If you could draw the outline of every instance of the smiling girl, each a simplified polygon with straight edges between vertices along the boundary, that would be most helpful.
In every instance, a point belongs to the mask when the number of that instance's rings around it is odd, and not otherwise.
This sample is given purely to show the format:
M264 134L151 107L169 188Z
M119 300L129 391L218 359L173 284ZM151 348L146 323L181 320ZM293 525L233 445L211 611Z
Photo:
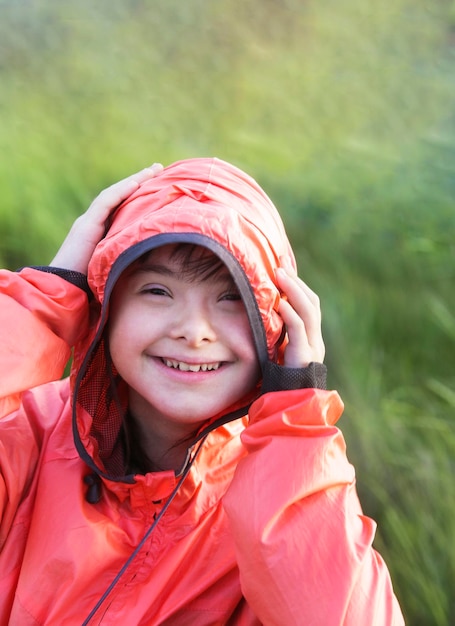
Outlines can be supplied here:
M256 182L236 167L217 159L189 159L165 167L154 165L106 189L76 221L50 266L0 272L0 326L2 337L0 392L0 624L57 626L79 624L283 626L402 626L403 620L386 565L373 547L375 523L363 514L356 494L354 469L347 459L343 437L336 424L344 408L337 392L324 390L326 376L319 299L297 275L294 256L277 210ZM70 378L61 379L70 351L74 351Z

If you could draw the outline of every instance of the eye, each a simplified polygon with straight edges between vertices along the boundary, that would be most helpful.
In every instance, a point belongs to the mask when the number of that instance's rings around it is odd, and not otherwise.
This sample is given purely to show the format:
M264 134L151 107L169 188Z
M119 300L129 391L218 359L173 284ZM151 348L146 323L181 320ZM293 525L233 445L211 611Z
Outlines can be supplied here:
M230 289L230 290L222 294L219 299L222 301L240 301L241 297L239 293L236 289Z
M146 285L140 289L140 293L145 295L164 296L171 296L169 290L164 287L156 285Z

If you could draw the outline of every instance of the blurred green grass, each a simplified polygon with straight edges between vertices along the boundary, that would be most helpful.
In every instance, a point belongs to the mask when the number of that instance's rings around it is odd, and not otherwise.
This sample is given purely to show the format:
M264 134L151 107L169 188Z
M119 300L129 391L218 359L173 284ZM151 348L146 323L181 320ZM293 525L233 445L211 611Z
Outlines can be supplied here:
M455 6L452 0L371 0L274 1L142 0L0 0L0 190L0 260L5 267L48 263L74 219L104 186L156 160L166 163L189 156L214 155L232 161L256 177L280 208L297 252L301 276L321 295L331 385L339 389L347 407L341 423L358 477L358 485L364 509L379 522L376 545L386 559L409 625L444 626L455 623L455 489L453 482L455 455L455 310L454 281L455 101L454 52Z

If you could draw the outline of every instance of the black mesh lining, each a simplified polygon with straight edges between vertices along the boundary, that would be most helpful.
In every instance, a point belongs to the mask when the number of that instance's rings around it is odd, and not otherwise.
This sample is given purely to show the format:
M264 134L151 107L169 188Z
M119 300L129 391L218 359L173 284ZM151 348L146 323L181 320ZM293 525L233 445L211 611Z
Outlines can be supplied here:
M125 414L127 406L125 385L112 364L107 343L103 335L87 364L84 375L81 379L76 403L93 418L89 435L94 438L97 443L98 453L108 475L114 477L125 476L125 455L123 431Z

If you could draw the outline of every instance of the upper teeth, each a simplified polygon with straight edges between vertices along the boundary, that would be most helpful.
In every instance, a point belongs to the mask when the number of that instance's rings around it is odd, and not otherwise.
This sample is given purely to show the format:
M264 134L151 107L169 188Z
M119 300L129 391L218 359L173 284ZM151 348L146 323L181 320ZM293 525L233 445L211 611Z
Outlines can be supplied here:
M220 367L220 363L211 363L195 364L191 364L179 361L172 360L164 358L163 360L166 366L181 370L182 371L190 371L195 372L211 370L215 370Z

